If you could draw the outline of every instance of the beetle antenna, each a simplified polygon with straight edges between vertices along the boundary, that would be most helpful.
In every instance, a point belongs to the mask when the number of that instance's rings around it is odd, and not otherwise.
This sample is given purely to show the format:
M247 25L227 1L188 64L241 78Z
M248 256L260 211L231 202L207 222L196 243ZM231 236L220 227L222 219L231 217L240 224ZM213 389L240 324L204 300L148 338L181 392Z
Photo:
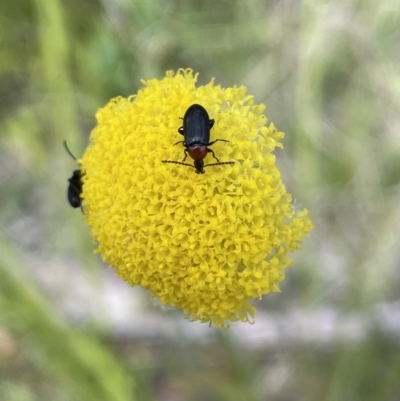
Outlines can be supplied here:
M75 160L77 160L76 158L69 149L67 145L67 143L64 139L63 143L65 148L71 157Z
M194 168L196 168L193 165L181 162L174 161L164 160L161 162L165 163L178 164L188 166Z
M209 164L202 166L205 167L211 166L222 165L231 164L231 165L235 163L236 162L230 161L232 162L221 162Z

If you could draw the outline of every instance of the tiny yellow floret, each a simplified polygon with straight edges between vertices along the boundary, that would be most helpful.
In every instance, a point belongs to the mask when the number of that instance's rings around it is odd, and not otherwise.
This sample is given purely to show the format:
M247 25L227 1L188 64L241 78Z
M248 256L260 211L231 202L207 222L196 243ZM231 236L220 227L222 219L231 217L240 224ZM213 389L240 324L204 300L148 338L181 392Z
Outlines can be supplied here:
M286 191L272 153L275 147L282 147L281 140L284 134L267 122L264 105L256 104L244 87L221 88L212 81L204 86L196 87L197 76L188 68L175 73L168 71L164 79L143 81L144 87L135 95L128 98L117 97L97 112L97 125L91 133L91 142L82 159L84 215L98 244L97 252L117 271L118 275L132 285L140 285L148 290L164 304L182 309L187 319L213 323L219 327L227 327L230 321L253 321L255 309L248 300L261 297L271 291L279 291L279 283L284 280L285 269L293 262L287 255L299 248L304 236L308 234L313 225L306 210L295 211L291 196ZM201 104L215 122L211 132L211 141L220 138L230 142L217 142L211 147L221 162L234 160L234 164L205 167L205 174L196 174L194 168L175 164L164 164L162 160L182 161L184 154L183 144L173 145L184 138L177 131L185 112L192 104ZM209 153L205 159L205 164L216 163ZM187 163L194 163L188 156Z

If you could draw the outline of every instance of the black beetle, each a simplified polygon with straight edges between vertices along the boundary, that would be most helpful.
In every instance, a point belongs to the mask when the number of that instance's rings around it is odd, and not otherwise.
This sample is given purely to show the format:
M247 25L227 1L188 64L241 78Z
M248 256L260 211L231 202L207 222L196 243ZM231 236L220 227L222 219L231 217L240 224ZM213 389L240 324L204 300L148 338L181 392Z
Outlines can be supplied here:
M82 172L80 169L73 171L72 177L68 179L69 183L68 189L67 193L69 202L72 207L75 208L81 207L83 213L82 204L82 200L80 196L82 192ZM76 160L76 157L72 154L67 145L65 140L63 143L67 151L71 156L72 158Z
M226 162L220 162L213 152L214 151L208 147L219 141L228 142L230 141L223 139L217 139L211 142L210 141L210 130L213 126L215 122L214 119L210 119L208 114L205 108L198 104L192 104L187 110L183 118L183 126L178 129L179 133L184 136L184 140L176 142L175 145L179 143L183 143L185 156L182 162L163 160L162 163L169 163L180 164L195 168L197 174L204 174L204 167L227 164L234 164L234 161ZM218 162L205 165L203 160L209 151ZM184 162L189 154L194 161L194 166L193 166Z

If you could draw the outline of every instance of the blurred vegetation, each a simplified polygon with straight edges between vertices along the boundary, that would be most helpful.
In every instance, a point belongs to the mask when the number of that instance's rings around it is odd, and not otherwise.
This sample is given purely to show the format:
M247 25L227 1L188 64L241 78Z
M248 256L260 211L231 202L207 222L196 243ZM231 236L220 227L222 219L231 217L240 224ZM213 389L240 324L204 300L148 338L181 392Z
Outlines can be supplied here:
M370 313L382 305L399 314L400 168L400 3L395 0L372 1L220 0L86 0L17 0L0 4L0 400L154 400L339 400L388 401L400 399L400 331L396 333L390 337ZM295 259L295 269L289 271L281 293L269 296L259 303L259 309L284 316L295 306L306 312L327 308L341 315L365 316L371 324L367 335L358 341L331 341L325 346L292 342L259 349L236 341L230 333L213 332L211 341L189 341L183 334L175 338L116 335L112 325L102 320L102 306L95 305L92 319L79 319L65 312L59 299L79 297L79 288L70 281L60 284L60 277L75 277L83 272L101 293L103 268L92 252L94 246L80 212L70 208L66 200L66 180L77 166L61 146L64 138L78 158L83 152L95 120L95 111L114 96L134 94L140 86L140 79L161 78L167 70L185 67L198 71L201 85L214 77L221 86L246 85L257 101L267 104L267 117L286 134L285 149L276 153L286 185L300 203L309 209L316 228ZM145 304L144 313L175 315ZM137 321L138 328L146 325L146 321Z

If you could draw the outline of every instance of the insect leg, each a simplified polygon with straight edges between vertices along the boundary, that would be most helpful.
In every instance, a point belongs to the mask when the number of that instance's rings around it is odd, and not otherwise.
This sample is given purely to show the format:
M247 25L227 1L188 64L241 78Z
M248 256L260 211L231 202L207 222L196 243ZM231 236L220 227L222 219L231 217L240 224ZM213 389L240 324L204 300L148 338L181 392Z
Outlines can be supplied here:
M186 148L184 150L185 156L183 160L182 159L182 163L185 161L188 155Z
M207 147L207 151L211 153L212 153L212 154L214 158L215 159L216 159L219 164L220 162L220 161L215 155L213 150L212 149L208 149Z
M213 141L208 143L207 146L210 146L219 141L227 142L231 142L230 141L223 139L217 139Z

